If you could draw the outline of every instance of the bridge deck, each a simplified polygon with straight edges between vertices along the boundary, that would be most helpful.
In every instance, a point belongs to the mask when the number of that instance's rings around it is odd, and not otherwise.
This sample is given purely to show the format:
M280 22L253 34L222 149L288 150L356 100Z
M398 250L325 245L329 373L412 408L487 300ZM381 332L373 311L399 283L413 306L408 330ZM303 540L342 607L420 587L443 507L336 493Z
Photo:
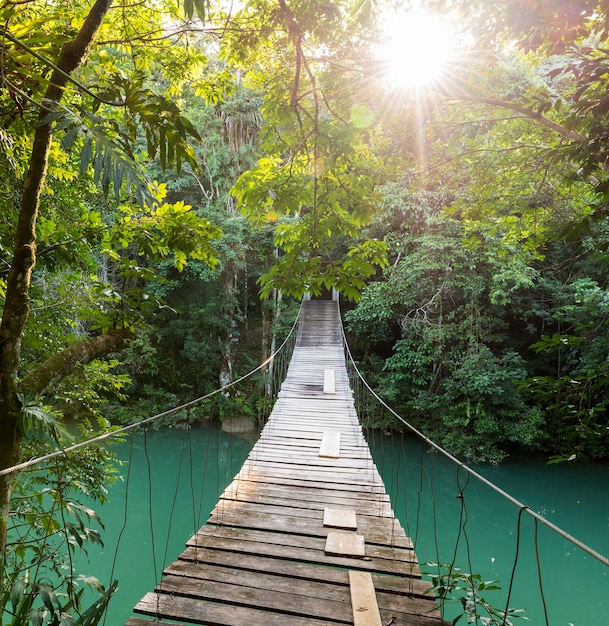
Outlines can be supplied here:
M297 344L286 378L267 425L238 475L221 497L208 522L187 543L186 551L165 570L162 582L139 602L134 611L154 619L131 618L125 626L142 626L179 624L317 626L332 624L429 626L442 624L434 599L425 592L429 585L422 580L413 547L394 515L382 481L374 464L357 419L345 365L336 302L306 302Z

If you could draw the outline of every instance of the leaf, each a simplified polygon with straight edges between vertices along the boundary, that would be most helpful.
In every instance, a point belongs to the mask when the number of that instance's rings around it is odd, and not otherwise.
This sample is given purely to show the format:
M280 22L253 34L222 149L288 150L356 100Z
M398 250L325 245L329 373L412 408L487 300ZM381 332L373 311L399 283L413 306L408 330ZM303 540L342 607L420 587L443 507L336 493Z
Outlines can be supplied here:
M57 603L57 599L54 593L49 587L41 586L38 593L44 604L51 614L51 615L55 615L55 608L53 602L54 599Z
M97 591L101 594L104 592L104 587L102 583L96 577L88 575L83 575L81 574L77 576L77 580L82 582L93 589Z
M118 586L118 581L114 580L108 589L103 593L102 597L84 611L79 621L77 622L78 626L96 626L104 615L107 605Z
M196 12L200 20L204 23L206 22L207 13L207 0L194 0Z
M43 626L43 621L46 615L46 611L41 608L35 608L30 613L30 618L32 626Z
M194 0L184 0L184 8L186 16L188 19L192 19L194 12Z
M23 597L26 586L23 579L19 578L14 583L11 589L10 597L10 601L13 607L13 611L16 612L17 608Z
M81 172L85 172L91 160L92 155L93 139L93 135L87 132L84 144L82 149L81 154L80 168Z

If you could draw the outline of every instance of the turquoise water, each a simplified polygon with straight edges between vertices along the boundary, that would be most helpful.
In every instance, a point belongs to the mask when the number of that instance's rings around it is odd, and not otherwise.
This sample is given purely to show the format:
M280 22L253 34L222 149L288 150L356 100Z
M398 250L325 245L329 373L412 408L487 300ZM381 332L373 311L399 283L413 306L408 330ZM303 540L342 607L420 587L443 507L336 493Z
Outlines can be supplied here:
M220 493L238 471L253 442L220 432L214 426L186 431L171 430L134 435L132 439L120 445L119 456L126 463L131 453L130 473L127 478L127 464L122 469L124 479L111 488L111 502L99 509L106 528L104 550L90 554L90 565L82 564L80 568L98 576L107 584L114 562L114 577L119 578L119 589L111 603L106 625L110 626L124 624L138 600L155 586L163 567L182 553L186 540L205 522ZM455 549L456 537L460 536L456 564L464 570L480 573L485 580L499 579L502 590L487 592L485 599L503 609L515 558L518 530L518 509L481 484L468 479L441 456L429 453L413 440L373 436L368 440L397 514L409 535L415 540L419 561L451 562ZM605 466L546 465L543 460L509 459L499 467L482 466L476 469L535 510L602 553L609 555L609 469ZM609 569L541 525L537 536L542 579L550 626L605 626L609 624ZM529 515L522 516L519 555L510 606L524 609L531 622L516 619L515 623L545 624L535 553L535 526ZM127 503L127 524L121 534ZM458 479L463 489L463 498L459 498ZM447 610L446 618L456 615ZM460 526L460 516L467 522Z
M224 433L213 425L189 430L166 430L135 434L117 447L119 459L124 463L121 469L122 479L110 488L110 502L102 506L94 504L107 530L103 533L104 549L89 549L89 559L79 559L78 570L94 575L107 586L112 578L119 579L119 587L111 601L105 622L106 626L119 626L128 620L136 603L148 592L153 590L165 566L173 562L184 549L186 541L205 523L219 496L239 470L254 441Z
M369 437L369 442L399 518L415 541L419 561L450 563L459 537L456 565L465 571L479 573L484 580L498 580L502 590L484 593L485 599L495 606L504 609L518 545L518 555L509 607L524 609L532 624L546 624L540 582L547 606L548 622L551 626L605 626L609 624L609 568L541 524L536 532L534 519L529 515L522 514L519 539L519 510L482 483L460 471L447 459L410 439L392 439L378 435ZM602 554L609 555L609 467L605 465L547 465L543 459L509 458L501 466L475 466L478 472L544 517ZM447 609L446 617L452 618L458 613ZM536 543L541 566L537 566ZM517 618L515 624L528 622ZM459 484L464 492L461 499Z

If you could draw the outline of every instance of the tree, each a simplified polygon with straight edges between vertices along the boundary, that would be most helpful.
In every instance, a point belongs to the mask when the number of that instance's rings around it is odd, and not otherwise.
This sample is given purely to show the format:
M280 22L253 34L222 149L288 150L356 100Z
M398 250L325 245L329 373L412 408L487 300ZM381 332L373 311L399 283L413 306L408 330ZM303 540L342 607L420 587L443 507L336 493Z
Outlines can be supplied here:
M606 378L604 358L599 356L606 341L604 303L606 266L604 235L608 194L607 162L607 86L606 56L609 49L608 3L584 0L575 2L538 2L533 5L518 1L507 1L489 11L489 6L479 2L471 14L476 16L481 47L491 51L490 57L480 54L498 80L481 81L488 71L475 62L447 84L443 94L455 100L484 107L485 111L503 110L519 118L523 124L544 129L544 141L531 141L531 133L502 142L491 143L492 148L520 150L527 143L538 155L533 169L544 173L535 204L523 189L519 197L506 179L493 174L493 183L500 189L509 189L508 202L492 203L482 193L462 214L476 224L500 223L508 234L531 232L532 217L544 214L541 237L529 238L529 246L537 248L536 270L539 276L534 294L519 294L514 312L521 317L518 327L538 330L532 345L538 356L527 356L532 374L524 387L533 393L528 398L543 407L546 419L546 447L563 458L606 456ZM509 42L520 65L530 68L527 80L505 80L505 70L515 66L506 61L505 46Z
M384 235L392 262L379 278L365 290L356 308L346 314L349 329L364 346L368 370L385 398L393 402L403 416L453 453L470 460L499 461L511 445L532 445L539 437L541 417L538 408L527 406L516 384L527 375L526 362L514 347L504 306L515 292L532 287L534 274L518 253L509 258L501 254L504 242L486 232L484 246L472 247L465 235L465 228L458 218L443 215L443 207L451 195L442 189L422 191L405 181L385 185L383 209L372 223L376 236ZM375 359L375 353L384 355L382 361Z
M261 280L263 296L276 288L299 297L306 291L318 296L324 288L336 287L347 297L356 298L368 278L386 263L383 243L373 240L357 241L359 230L367 222L376 202L375 188L382 176L380 164L366 143L372 121L345 76L344 67L360 52L357 34L362 31L356 12L348 15L342 2L289 3L281 1L252 3L237 14L234 23L247 25L244 31L237 30L223 42L230 61L244 68L244 80L258 86L264 82L266 97L262 111L265 122L261 135L264 157L252 168L239 177L233 191L242 212L256 224L275 223L275 243L281 252L277 260Z
M570 282L574 276L556 272L557 257L549 252L570 232L572 259L559 261L561 267L573 267L595 214L604 219L603 182L605 178L602 151L592 147L597 137L600 110L582 117L578 97L588 98L577 90L575 48L549 49L503 53L507 20L502 6L490 16L482 10L471 14L473 24L478 18L494 25L493 37L481 28L470 31L485 38L488 54L473 44L462 65L445 75L443 80L415 93L395 92L393 106L378 105L380 133L388 138L384 145L401 176L383 189L385 210L372 221L373 236L386 239L391 266L380 280L365 291L358 307L350 315L352 329L369 340L367 357L372 364L375 350L384 356L378 378L388 396L400 403L409 417L422 423L454 450L468 457L485 456L499 458L507 442L543 444L556 451L559 446L541 422L542 411L550 425L547 395L535 398L518 389L519 379L538 371L541 375L529 385L544 385L547 364L527 349L540 338L534 332L559 312L527 308L536 287L547 297L551 271ZM599 398L604 379L603 369L597 367L586 382L576 377L568 396L589 420L585 429L578 418L561 421L581 430L603 432L598 417L604 403L590 406L591 395ZM583 340L574 351L561 348L563 368L566 356L574 365L570 373L582 372ZM583 291L574 284L561 286L566 298ZM602 307L588 320L596 329L602 316ZM590 34L601 25L582 21ZM585 51L600 62L603 53ZM594 363L591 353L584 357L584 363ZM570 301L569 310L579 309L576 302ZM573 393L579 386L582 396Z
M196 164L188 140L199 136L171 100L144 85L140 68L134 67L130 80L118 80L134 58L120 52L126 46L136 46L141 33L149 29L146 38L162 41L170 34L163 31L164 8L158 4L139 25L127 20L125 11L112 12L112 0L98 0L90 6L80 5L71 8L43 3L6 3L1 7L3 22L2 140L9 149L8 160L14 159L19 191L14 199L19 208L16 222L11 227L13 241L0 330L0 470L19 463L24 432L23 407L19 392L22 343L30 311L31 278L37 259L36 237L39 224L39 212L51 167L67 159L54 135L63 134L63 148L81 147L80 164L84 174L92 165L92 178L106 189L112 181L116 195L131 194L141 203L141 212L126 204L116 228L103 228L99 222L93 230L104 231L105 249L120 266L124 279L138 272L137 264L118 254L117 249L138 245L138 252L162 258L175 249L175 263L182 267L188 256L214 260L209 242L218 232L205 220L200 220L184 205L162 203L162 192L155 191L138 166L135 147L140 127L145 135L148 153L152 158L157 150L164 165L179 165L185 161ZM70 372L74 366L122 348L130 323L115 311L101 328L103 335L88 337L22 380L23 389L41 394ZM13 474L0 475L0 558L4 564L9 499L14 482ZM96 86L97 95L81 81L93 76L85 65L102 33L107 37L96 58L104 82ZM202 18L205 10L203 2L186 2L186 10L190 19L196 9ZM126 123L120 124L113 113L102 117L102 107L120 110ZM17 155L27 162L21 182ZM84 231L74 235L74 241L84 240L93 233ZM132 20L143 20L143 13L129 12ZM152 56L143 55L143 62L151 68ZM110 33L122 33L124 37L115 40Z

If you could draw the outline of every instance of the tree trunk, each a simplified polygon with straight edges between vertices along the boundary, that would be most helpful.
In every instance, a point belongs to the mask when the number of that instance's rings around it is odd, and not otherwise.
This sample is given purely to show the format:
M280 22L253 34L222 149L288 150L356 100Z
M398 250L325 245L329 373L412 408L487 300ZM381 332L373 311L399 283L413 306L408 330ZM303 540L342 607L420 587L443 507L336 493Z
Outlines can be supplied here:
M275 353L277 340L277 324L281 311L282 292L274 288L273 293L274 308L272 322L272 337L270 347L270 356ZM273 384L274 366L274 358L270 363L268 368L267 385L267 397L272 398L274 394Z
M221 370L219 376L220 387L224 387L233 382L233 370L235 343L238 339L236 314L237 300L236 296L238 280L237 271L234 267L232 262L228 260L224 271L223 282L223 287L225 303L223 307L223 318L226 330L218 338L222 356Z
M52 134L52 124L43 120L57 108L68 80L66 76L75 71L85 60L91 45L113 0L96 0L76 37L62 47L56 65L59 70L54 71L43 99L35 134L22 196L14 242L13 258L7 282L5 302L0 329L0 470L18 463L21 457L21 446L22 434L18 428L21 408L17 395L17 377L20 360L21 342L30 307L29 291L31 275L36 259L36 226L41 194L46 178ZM14 475L0 476L0 594L3 586L9 501L14 481Z

